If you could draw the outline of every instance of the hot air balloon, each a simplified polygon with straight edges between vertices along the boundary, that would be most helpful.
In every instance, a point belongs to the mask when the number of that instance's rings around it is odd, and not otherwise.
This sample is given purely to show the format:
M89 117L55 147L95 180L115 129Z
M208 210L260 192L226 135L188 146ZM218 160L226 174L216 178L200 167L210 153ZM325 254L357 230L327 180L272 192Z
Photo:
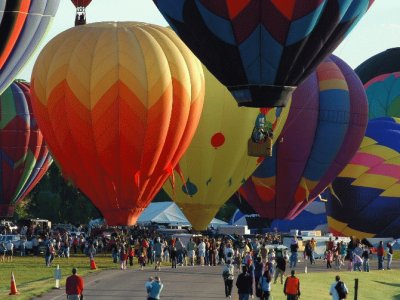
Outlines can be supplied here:
M93 1L91 0L71 0L71 1L76 8L75 26L84 25L86 24L86 7Z
M293 99L288 118L273 152L273 157L267 157L242 187L239 191L260 216L271 219L293 219L315 198L323 191L348 163L357 150L363 138L367 122L367 101L363 87L357 76L347 64L338 58L332 55L321 63L313 74L297 88L293 95Z
M15 81L4 92L0 97L0 130L1 164L0 175L1 179L0 184L0 217L13 217L15 207L19 200L23 199L42 177L46 172L51 164L52 160L32 112L30 92L28 83L19 81Z
M367 95L369 107L369 119L388 116L395 117L400 117L400 48L392 48L378 54L368 59L355 69L355 71L363 83Z
M59 5L60 0L1 0L0 5L0 95L11 84L15 77L30 57L36 48L46 32L52 18L54 17Z
M391 237L396 238L400 237L400 172L399 168L400 162L400 119L385 117L369 120L365 136L359 149L354 157L334 181L331 188L336 195L330 197L326 204L329 230L335 235L354 236L359 238L380 237Z
M231 92L240 106L263 107L284 106L291 93L317 66L323 59L333 51L367 11L373 0L331 0L327 1L311 0L274 1L270 0L216 0L212 1L200 0L153 0L165 19L202 62Z
M190 145L176 168L175 182L164 184L164 189L180 208L196 230L205 230L220 208L239 187L255 169L262 159L247 156L247 136L254 124L256 118L260 113L260 109L252 108L240 108L235 105L231 95L218 80L204 68L206 87L205 104L198 128ZM273 108L263 111L274 129L276 139L282 128L287 115L287 108Z
M104 22L75 27L60 34L48 43L39 56L35 64L32 75L33 108L39 124L55 160L59 163L64 177L72 181L94 204L101 212L109 225L132 225L143 210L147 206L169 176L190 142L200 118L204 95L204 78L201 64L171 29L149 24L130 22Z

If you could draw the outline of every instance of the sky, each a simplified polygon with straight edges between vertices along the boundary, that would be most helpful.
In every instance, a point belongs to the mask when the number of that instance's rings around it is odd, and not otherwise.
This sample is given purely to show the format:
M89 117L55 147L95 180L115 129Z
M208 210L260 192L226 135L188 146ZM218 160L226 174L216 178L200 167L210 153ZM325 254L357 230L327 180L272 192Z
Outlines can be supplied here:
M367 13L337 49L334 54L346 61L353 69L370 57L387 49L400 46L400 20L399 16L400 8L400 0L376 0ZM87 23L103 21L135 21L144 22L166 26L168 25L157 9L152 0L93 0L87 9ZM75 12L75 8L70 0L60 0L60 6L46 37L43 40L33 56L17 77L30 81L32 69L37 56L48 41L58 34L65 30L74 26Z

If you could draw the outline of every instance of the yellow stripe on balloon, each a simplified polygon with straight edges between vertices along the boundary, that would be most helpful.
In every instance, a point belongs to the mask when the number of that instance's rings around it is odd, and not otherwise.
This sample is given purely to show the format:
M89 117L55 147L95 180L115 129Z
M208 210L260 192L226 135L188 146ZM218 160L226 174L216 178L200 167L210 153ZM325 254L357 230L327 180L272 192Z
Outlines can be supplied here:
M362 141L361 146L360 144L360 149L362 149L368 146L372 145L377 144L377 143L378 142L373 139L369 137L365 136Z
M367 187L385 190L387 188L396 183L399 179L387 176L374 174L364 174L362 177L355 179L352 183L353 186L358 186Z
M383 191L380 195L380 196L385 197L394 197L398 198L400 194L400 185L399 183L395 183L387 189ZM397 199L396 201L398 201Z
M400 156L398 156L386 161L384 164L395 165L400 165Z
M320 89L320 91L331 90L343 90L348 91L348 86L345 80L337 79L334 79L330 80L320 81L319 85Z
M365 153L380 157L384 160L387 160L392 158L398 156L398 152L385 146L379 145L372 145L365 148L361 148L358 152L359 153Z
M370 238L374 237L374 234L369 233L352 229L345 223L339 221L329 216L327 216L328 226L338 232L340 232L345 236L354 236L358 238Z
M264 178L260 178L253 176L251 178L253 182L256 186L261 186L269 188L276 185L276 178L275 176L271 177Z
M362 165L360 165L352 164L351 163L347 165L346 166L343 170L339 175L338 177L355 178L357 178L369 170L369 167Z

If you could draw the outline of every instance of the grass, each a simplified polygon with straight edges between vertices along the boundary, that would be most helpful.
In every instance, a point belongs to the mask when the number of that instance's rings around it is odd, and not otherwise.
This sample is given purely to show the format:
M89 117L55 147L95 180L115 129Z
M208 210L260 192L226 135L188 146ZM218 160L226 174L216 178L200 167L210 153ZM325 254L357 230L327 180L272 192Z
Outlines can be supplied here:
M379 299L386 300L395 299L400 300L400 284L398 279L400 275L400 270L385 270L383 271L373 270L369 273L363 272L353 272L341 271L339 274L349 290L349 294L347 299L354 299L354 294L355 278L359 278L358 299L362 300L373 299ZM329 294L330 285L334 282L335 276L339 273L335 272L325 272L321 273L317 273L297 274L300 280L301 292L302 296L299 299L306 299L331 300L332 298ZM283 285L276 283L272 287L273 300L286 299L283 294Z
M96 264L99 270L90 270L90 265L89 258L81 255L68 258L55 258L52 267L46 267L45 262L43 257L35 257L31 256L19 257L14 257L13 262L0 263L1 272L0 283L0 299L5 299L10 292L11 272L14 272L15 279L17 288L20 295L16 296L10 296L7 298L20 300L31 299L40 295L47 291L51 290L55 285L54 272L57 264L61 267L62 277L60 282L63 289L66 277L70 275L72 267L77 267L79 275L84 275L102 270L119 268L119 264L113 264L111 256L96 256Z
M102 270L119 268L119 264L114 264L110 255L106 256L96 256L96 263L99 270L90 270L89 258L81 255L72 257L68 259L62 258L56 258L53 262L53 267L46 268L43 257L14 257L13 263L0 263L1 272L0 281L0 299L16 299L21 300L34 298L52 289L55 284L54 275L54 271L58 263L62 271L61 288L64 287L66 277L70 275L72 267L77 267L79 275L84 275ZM358 299L364 300L373 299L381 299L386 300L395 299L400 300L400 284L398 280L400 277L400 270L393 269L381 271L373 270L369 273L359 272L351 272L341 271L340 276L345 282L350 291L348 299L354 299L354 279L359 278L359 284ZM297 274L301 281L302 299L307 299L330 300L329 292L329 288L337 272L323 272L315 273L309 268L309 274ZM17 288L20 293L18 296L8 296L10 289L10 272L14 272ZM272 286L272 294L275 300L284 299L283 290L283 286L279 283ZM135 269L138 263L135 260Z

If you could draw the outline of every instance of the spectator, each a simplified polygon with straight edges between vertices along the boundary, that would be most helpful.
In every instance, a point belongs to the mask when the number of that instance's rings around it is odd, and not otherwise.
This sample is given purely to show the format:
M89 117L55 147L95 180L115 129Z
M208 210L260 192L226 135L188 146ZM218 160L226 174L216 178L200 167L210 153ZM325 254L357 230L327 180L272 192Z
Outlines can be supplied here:
M161 242L160 237L157 237L156 241L154 245L155 259L155 270L160 270L162 257L162 253L163 251Z
M364 272L369 272L369 257L370 251L368 247L365 247L363 252L362 254L363 264L363 268Z
M290 268L295 268L297 263L298 257L298 251L299 247L297 238L298 237L294 236L291 243L290 248L291 253L290 260Z
M392 259L393 255L393 247L391 243L389 242L388 241L386 250L387 256L387 270L390 270L391 268Z
M287 300L297 300L300 296L300 283L299 279L295 276L295 270L291 270L291 276L286 278L283 291L286 296L287 296Z
M385 253L384 252L383 241L380 241L377 250L378 266L378 270L384 270L383 267L383 261Z
M12 262L13 260L13 253L14 247L13 243L9 240L6 245L6 259L8 262Z
M77 269L73 267L72 271L72 275L67 278L66 281L66 289L67 299L70 300L80 300L82 296L84 287L84 283L83 278L77 275Z
M275 285L278 277L279 275L280 277L281 284L283 284L283 277L285 273L286 267L286 260L284 257L280 256L279 255L276 261L277 262L275 272L274 279L274 283Z
M248 273L247 266L243 264L242 268L242 272L238 277L236 283L236 287L238 288L239 300L248 300L252 291L252 283L253 285L252 277Z
M259 286L261 290L261 293L260 300L269 300L271 295L271 282L272 280L270 272L267 270L266 270L259 280Z
M232 288L234 277L234 267L229 258L223 270L222 276L223 275L225 291L225 295L227 299L231 298Z
M155 279L151 285L149 296L148 300L158 300L160 299L160 295L163 288L163 283L161 283L161 279L157 276L153 278Z
M152 287L152 282L153 284L154 279L153 277L149 277L145 284L145 288L147 293L147 300L148 300L150 296L150 292Z
M340 281L340 276L336 274L335 281L331 286L329 292L329 293L332 297L332 300L341 300L346 298L348 293L348 290L344 282Z

